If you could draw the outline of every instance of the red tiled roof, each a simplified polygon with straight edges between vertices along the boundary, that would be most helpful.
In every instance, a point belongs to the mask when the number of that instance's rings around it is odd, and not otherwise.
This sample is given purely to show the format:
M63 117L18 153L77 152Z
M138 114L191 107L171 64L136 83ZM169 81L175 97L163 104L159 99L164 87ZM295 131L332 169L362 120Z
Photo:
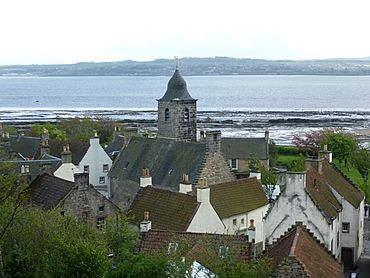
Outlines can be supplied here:
M139 252L148 253L167 253L169 249L169 244L172 243L177 244L176 252L180 252L190 258L206 264L208 260L207 255L215 252L218 254L220 247L228 247L231 254L234 254L237 260L241 260L245 262L249 261L249 244L245 236L211 234L168 231L157 230L150 230L148 233L142 233Z
M294 257L301 263L309 277L315 278L319 278L323 277L328 278L337 278L342 277L340 265L324 246L318 242L308 230L303 226L297 226L278 240L266 253L266 256L272 257L274 270L275 268L276 270L286 257Z
M310 168L306 173L306 190L309 195L312 199L315 204L330 224L333 219L337 217L339 213L342 209L341 205L332 192L326 183L324 178L318 173L316 169Z

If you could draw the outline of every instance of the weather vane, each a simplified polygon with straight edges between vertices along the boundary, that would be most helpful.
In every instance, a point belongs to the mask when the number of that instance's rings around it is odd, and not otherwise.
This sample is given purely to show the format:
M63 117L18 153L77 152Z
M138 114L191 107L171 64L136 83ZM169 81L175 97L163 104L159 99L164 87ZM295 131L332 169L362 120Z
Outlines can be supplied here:
M176 60L176 70L178 70L178 66L179 58L178 56L174 56L174 57Z

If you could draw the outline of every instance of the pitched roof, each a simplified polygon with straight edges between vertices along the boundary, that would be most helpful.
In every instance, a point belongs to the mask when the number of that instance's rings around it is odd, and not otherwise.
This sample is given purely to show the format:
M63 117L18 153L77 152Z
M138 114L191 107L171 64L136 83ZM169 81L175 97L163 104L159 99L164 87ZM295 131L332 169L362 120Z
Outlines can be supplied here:
M306 191L309 195L315 204L330 224L338 215L339 211L342 211L342 206L336 198L333 193L328 186L324 178L318 173L316 169L310 168L306 173Z
M254 157L261 159L268 159L268 146L264 138L221 138L221 150L224 155L226 159L250 159Z
M75 141L70 141L66 143L68 143L70 147L70 149L72 153L72 162L73 164L78 165L79 163L86 153L90 145L89 142ZM50 150L50 154L59 157L63 151L63 145L65 145L66 144L60 141L51 139L50 141L49 139Z
M193 260L196 260L207 265L212 257L208 258L205 256L210 254L209 249L207 253L207 248L215 248L214 251L218 253L221 246L229 247L233 251L237 259L246 262L249 260L249 245L246 236L210 234L200 233L194 233L174 231L170 231L154 230L154 229L142 234L139 251L143 253L167 253L170 243L176 243L179 245L177 249L185 254Z
M108 155L112 155L110 154L115 151L120 151L124 145L125 143L124 136L120 135L115 135L117 136L114 136L113 140L105 149L105 150Z
M185 231L190 223L198 208L198 205L196 196L192 196L185 194L152 187L151 185L144 188L140 188L128 212L128 216L133 224L138 225L143 220L144 212L149 212L149 219L151 220L153 229L181 231Z
M364 198L364 194L347 178L332 164L326 161L323 161L323 176L328 184L351 204L357 209Z
M309 277L316 278L326 277L329 278L337 278L342 277L340 265L324 246L318 242L308 230L303 226L297 226L278 240L266 253L267 256L273 258L273 268L278 268L281 263L287 258L293 257L299 261L303 267L306 273Z
M197 101L191 97L187 89L187 85L184 79L181 75L178 69L176 69L173 75L169 81L167 87L167 89L164 95L159 101L183 100L192 101Z
M268 204L268 201L261 184L256 178L250 178L248 179L243 179L232 182L217 184L210 186L210 197L211 203L218 214L222 218L226 218L231 216L240 214L248 212Z
M52 176L48 174L43 174L35 179L29 186L30 193L30 197L32 205L47 210L55 208L59 203L73 188L75 184L71 182Z
M109 176L115 178L122 180L131 180L139 183L143 168L148 168L152 176L153 184L159 185L178 191L178 185L181 181L184 173L188 174L190 183L194 183L201 168L206 151L204 143L194 142L179 142L169 139L159 138L155 139L142 137L132 137L129 144L123 148L109 172Z
M19 136L17 135L10 135L10 150L14 152L19 153L24 157L27 158L32 159L36 158L37 155L39 150L41 139L38 137Z

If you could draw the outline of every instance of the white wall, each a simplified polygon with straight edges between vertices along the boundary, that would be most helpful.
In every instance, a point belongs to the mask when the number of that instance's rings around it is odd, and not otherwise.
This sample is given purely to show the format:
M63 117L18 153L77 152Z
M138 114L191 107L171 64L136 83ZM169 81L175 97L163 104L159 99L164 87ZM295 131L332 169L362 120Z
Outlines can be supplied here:
M306 177L305 173L287 173L286 182L286 189L282 193L265 219L264 224L264 239L268 240L270 244L284 234L291 226L296 224L296 222L301 222L330 250L331 242L333 238L333 253L339 258L339 249L336 248L336 236L338 229L338 223L339 219L333 221L334 225L332 228L305 191Z
M187 232L209 233L224 234L225 232L225 227L222 222L220 218L214 209L210 202L210 190L207 186L206 188L197 188L197 200L200 204L189 226L188 227Z
M106 188L106 192L105 196L109 197L111 196L110 191L110 185L108 175L108 173L112 165L112 161L106 153L99 143L99 138L90 138L90 146L85 155L80 162L79 167L81 171L84 171L84 166L89 166L89 183L99 188ZM108 171L106 172L103 171L103 164L108 164ZM99 177L105 177L105 183L100 183Z
M54 176L69 181L74 182L74 174L77 173L82 173L82 172L78 167L71 163L64 163L54 172Z

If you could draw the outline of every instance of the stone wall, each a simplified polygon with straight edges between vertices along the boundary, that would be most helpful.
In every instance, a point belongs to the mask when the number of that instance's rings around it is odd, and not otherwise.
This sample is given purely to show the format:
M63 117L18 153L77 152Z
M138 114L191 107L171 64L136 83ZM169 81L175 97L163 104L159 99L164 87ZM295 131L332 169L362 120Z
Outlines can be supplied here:
M289 277L306 278L311 277L305 272L304 268L300 262L294 257L287 257L281 262L279 266L275 271L273 275L273 277L280 278L285 277L283 278Z
M192 141L196 141L196 120L197 116L196 111L196 101L177 101L158 101L158 132L159 136L169 138L174 138L179 140ZM188 109L188 117L185 116L185 110ZM168 109L168 119L166 119L166 109Z

